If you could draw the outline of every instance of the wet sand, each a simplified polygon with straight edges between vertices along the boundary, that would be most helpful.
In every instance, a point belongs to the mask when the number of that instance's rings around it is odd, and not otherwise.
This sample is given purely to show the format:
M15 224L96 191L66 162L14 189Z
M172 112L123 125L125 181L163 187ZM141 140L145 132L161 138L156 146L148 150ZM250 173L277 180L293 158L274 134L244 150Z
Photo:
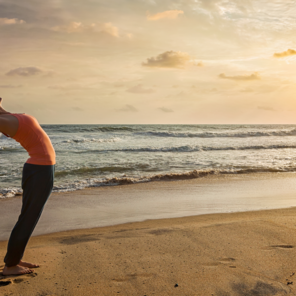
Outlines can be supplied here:
M286 208L296 206L296 175L293 173L281 174L228 175L212 176L190 180L176 181L167 181L108 187L92 188L78 191L52 194L47 204L33 235L38 235L68 230L108 226L119 224L156 219L171 218L216 213L238 212L269 209ZM0 240L7 240L20 212L21 197L0 200Z

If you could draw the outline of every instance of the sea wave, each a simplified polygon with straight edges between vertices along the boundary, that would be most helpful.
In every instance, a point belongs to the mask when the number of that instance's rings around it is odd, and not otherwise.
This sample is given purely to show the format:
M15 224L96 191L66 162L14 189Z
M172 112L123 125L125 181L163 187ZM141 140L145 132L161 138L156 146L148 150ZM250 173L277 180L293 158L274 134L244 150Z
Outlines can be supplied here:
M11 187L13 188L1 188L0 191L0 199L5 198L13 197L18 195L22 195L22 190L19 188Z
M295 149L296 145L256 145L236 146L238 147L230 146L225 147L205 146L198 146L184 145L186 146L173 147L154 149L156 148L145 148L124 150L125 152L129 151L133 152L188 152L209 151L219 151L238 150L258 150L279 149Z
M22 152L25 150L21 147L17 147L5 146L0 146L0 154L3 153L7 152L11 153L16 152Z
M124 173L124 175L120 177L102 178L98 179L96 178L92 178L82 181L83 183L90 182L91 188L95 183L99 186L110 185L120 185L137 183L142 182L160 181L193 179L215 174L240 174L263 173L269 173L292 172L296 172L296 167L291 166L289 167L250 167L238 168L214 169L209 169L186 171L188 172L173 173L151 174L138 177L127 177ZM81 174L97 172L112 172L123 173L129 171L133 171L136 169L133 167L128 168L124 167L105 167L101 168L84 168L71 171L65 171L58 173L56 173L56 177L62 177L69 174L77 175ZM147 167L149 166L145 165Z
M55 177L59 178L60 177L72 176L75 175L75 176L88 175L98 173L122 173L130 171L144 170L148 168L150 166L143 164L140 164L128 167L116 166L95 167L83 167L70 170L64 170L55 172Z
M219 151L233 151L238 150L236 151L251 150L266 150L289 149L296 149L296 145L282 144L277 144L273 145L259 145L233 146L220 147L214 146L186 145L182 146L170 147L162 147L158 148L150 147L132 148L114 149L104 149L86 150L76 151L72 153L80 154L91 153L91 154L95 153L118 152L133 152L137 153L146 152L163 152L161 153L170 152L186 152Z
M135 133L135 134L146 136L165 137L188 138L230 138L262 137L279 136L279 137L286 136L296 136L296 127L288 130L281 130L259 131L252 131L230 132L200 132L196 133L188 132L156 132L152 131Z
M113 186L133 184L140 183L160 181L168 181L187 180L200 178L209 176L213 175L226 174L243 174L266 173L296 172L296 167L281 168L253 167L248 168L240 168L209 170L195 170L186 172L176 173L167 173L150 175L138 177L126 177L128 176L105 178L92 178L74 181L74 182L54 186L53 192L65 192L70 191L81 190L86 188L106 186ZM17 188L5 188L0 190L0 198L5 198L12 197L16 195L21 195L22 193L21 189Z
M69 139L61 142L64 143L86 143L90 142L103 143L112 142L116 142L120 140L119 138L102 139L88 138L90 139L86 138L82 138L84 139Z
M46 132L70 133L75 133L96 132L131 132L135 130L131 127L123 126L108 126L88 125L42 125L42 126Z
M231 138L264 137L279 136L277 137L296 136L296 128L291 126L281 127L276 127L268 126L270 127L261 126L253 127L249 126L247 130L239 127L233 128L233 126L225 126L221 127L217 126L184 126L182 131L179 126L168 126L130 125L132 126L116 125L105 126L99 125L44 125L43 128L51 134L58 133L83 133L87 132L94 133L98 132L103 133L132 133L133 135L153 137L165 137L188 138Z

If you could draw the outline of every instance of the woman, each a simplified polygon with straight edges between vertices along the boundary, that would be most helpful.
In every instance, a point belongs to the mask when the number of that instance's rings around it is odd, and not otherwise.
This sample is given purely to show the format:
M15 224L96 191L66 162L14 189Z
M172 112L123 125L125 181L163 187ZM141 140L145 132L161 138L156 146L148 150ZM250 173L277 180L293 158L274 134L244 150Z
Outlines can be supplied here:
M34 117L26 114L16 114L5 111L2 107L2 98L0 98L0 132L7 136L12 138L21 144L27 151L30 157L24 165L22 177L22 186L23 192L21 213L16 224L11 233L7 249L7 253L4 259L5 265L3 271L3 275L15 275L31 273L35 270L30 269L39 267L39 265L22 261L23 254L30 237L40 217L44 206L52 191L54 178L55 162L55 151L48 136Z

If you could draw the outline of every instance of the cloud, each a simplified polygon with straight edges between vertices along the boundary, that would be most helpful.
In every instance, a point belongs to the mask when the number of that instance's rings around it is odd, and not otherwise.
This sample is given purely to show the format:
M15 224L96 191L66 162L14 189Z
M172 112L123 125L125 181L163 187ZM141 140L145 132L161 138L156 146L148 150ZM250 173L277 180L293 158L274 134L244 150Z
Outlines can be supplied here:
M117 110L117 111L128 112L138 112L138 111L134 106L127 104L122 108Z
M226 79L238 81L246 81L259 80L261 79L259 73L257 72L252 73L254 74L248 75L242 75L232 76L228 76L223 73L221 73L218 77L222 79Z
M188 95L188 93L184 91L180 91L179 93L175 94L169 94L165 97L170 98L186 98Z
M68 5L69 0L65 1L58 0L50 1L26 0L27 1L11 0L0 0L0 17L12 19L12 18L16 18L19 20L24 20L31 25L38 25L39 28L48 25L53 26L51 25L59 23L70 16L69 9L65 9L65 6Z
M20 68L13 69L6 73L7 76L32 76L34 75L43 73L44 71L39 68L35 67L18 67Z
M202 62L197 62L195 65L199 67L203 67L204 65L204 63Z
M54 31L59 32L74 33L91 32L95 32L104 33L114 37L119 37L119 35L118 28L111 23L105 23L99 24L93 23L89 25L84 24L80 22L72 22L67 25L63 26L57 26L50 28Z
M82 108L78 107L72 107L72 110L82 112L80 111L84 111Z
M52 70L48 70L50 71L43 71L44 73L44 77L52 77L57 74L56 73L56 72Z
M70 88L65 86L59 85L51 85L53 86L48 86L49 89L60 90L67 90Z
M176 19L179 15L185 13L181 10L169 10L167 11L166 11L159 13L153 15L147 14L147 19L151 21L153 21L161 19Z
M146 63L142 63L142 66L151 67L156 67L175 68L179 68L185 65L186 62L190 60L190 56L186 53L185 53L178 51L177 52L173 51L167 51L161 54L160 54L156 57L154 57L148 58Z
M113 23L105 23L102 25L102 29L101 31L106 33L114 37L119 37L118 30L118 28L113 25L111 24Z
M150 88L146 88L144 87L140 84L137 85L133 87L128 89L127 92L142 94L149 94L154 92L154 90Z
M68 84L52 85L48 86L48 89L58 90L65 91L80 90L93 89L95 88L89 85L85 85L77 83L72 83Z
M124 83L118 82L116 84L115 82L113 86L117 88L124 87L125 86Z
M23 86L21 85L0 85L0 88L6 88L11 89L16 88L20 88Z
M270 111L275 111L275 109L271 107L265 106L258 106L257 108L261 110Z
M3 25L11 25L20 24L24 24L25 22L24 20L20 20L16 18L10 18L12 19L6 18L0 18L0 26Z
M135 36L131 33L126 33L126 37L129 39L133 39L134 37Z
M273 56L277 58L285 57L293 55L296 55L296 50L291 49L287 49L289 50L279 53L274 53L274 55Z
M168 113L175 112L173 110L165 107L164 107L157 108L163 112Z
M251 88L245 88L241 90L241 92L248 93L253 92L253 89Z
M173 97L176 97L185 98L187 95L187 93L183 91L180 92Z
M54 31L59 32L65 32L70 33L77 32L81 32L87 28L80 22L71 22L70 24L62 26L57 26L50 28ZM91 25L86 27L88 28L87 29L91 28L93 26Z

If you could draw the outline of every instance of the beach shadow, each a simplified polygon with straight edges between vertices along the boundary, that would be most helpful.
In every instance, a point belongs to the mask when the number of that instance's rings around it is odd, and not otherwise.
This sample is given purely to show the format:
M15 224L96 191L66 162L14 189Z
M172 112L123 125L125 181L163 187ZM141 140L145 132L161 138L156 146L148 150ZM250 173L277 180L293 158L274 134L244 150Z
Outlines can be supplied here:
M251 288L247 286L247 285L243 283L235 284L232 285L232 289L240 296L270 296L275 295L279 292L287 292L283 289L280 289L276 288L270 284L258 281L255 286L256 287Z
M229 257L227 258L222 258L218 261L221 263L222 263L226 264L231 263L237 260L234 258Z
M169 233L174 231L173 229L169 229L165 228L163 229L159 229L150 231L149 233L155 235L161 235Z
M79 235L77 236L73 236L65 238L59 241L60 244L71 245L77 244L85 242L97 241L101 239L97 236L91 235Z
M55 296L57 295L45 292L38 292L40 293L36 294L36 296Z
M125 277L121 278L116 278L112 279L113 282L117 282L117 283L130 281L133 280L140 278L150 278L156 275L148 273L133 273L131 274L127 274Z
M119 229L121 230L113 231L113 233L120 233L125 232L130 230L128 229Z

